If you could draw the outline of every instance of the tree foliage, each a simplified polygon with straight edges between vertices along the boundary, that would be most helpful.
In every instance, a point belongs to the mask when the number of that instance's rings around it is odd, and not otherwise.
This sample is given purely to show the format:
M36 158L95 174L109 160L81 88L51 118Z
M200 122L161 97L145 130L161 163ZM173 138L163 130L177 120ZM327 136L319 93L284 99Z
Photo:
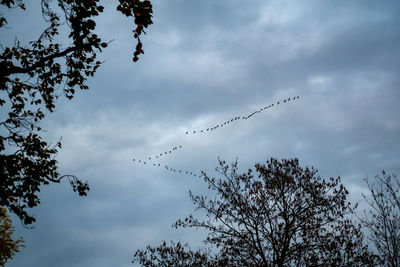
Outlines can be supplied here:
M58 183L64 178L68 178L74 189L81 195L85 195L89 189L88 184L71 175L60 175L58 171L58 163L55 157L61 146L61 142L51 145L41 137L42 130L39 123L45 116L46 110L52 113L55 109L56 101L62 92L67 99L72 99L77 89L88 90L87 81L88 77L92 77L102 63L95 58L108 45L96 33L96 26L95 19L105 8L99 4L99 0L59 0L55 1L41 0L42 16L47 25L38 39L22 45L17 39L12 46L1 45L2 50L0 54L0 106L5 117L0 123L0 205L6 207L18 216L26 224L30 224L35 221L34 217L28 214L27 209L36 206L40 201L37 194L40 190L40 186L52 183ZM152 6L149 0L117 0L117 10L127 17L133 18L134 25L133 36L137 41L136 48L133 54L133 61L137 61L140 54L144 53L140 37L152 22ZM25 10L25 0L1 0L0 4L7 9L19 8ZM69 33L67 43L60 43L59 33L66 28ZM7 18L5 14L0 14L0 29L7 30Z
M367 211L365 211L365 217L362 221L364 226L369 230L370 234L369 238L375 246L378 252L380 258L380 262L386 266L395 267L400 266L400 179L394 174L388 175L383 171L381 175L377 175L373 183L366 179L365 180L368 186L371 198L367 198L364 194L364 198L371 208Z
M146 250L139 250L135 252L133 263L137 262L141 265L150 267L165 266L178 266L182 267L201 266L211 267L212 266L220 266L217 259L212 259L210 251L206 249L200 249L193 251L188 244L183 244L180 242L175 243L171 241L171 243L169 246L165 241L157 247L147 246Z
M0 207L3 215L0 218L0 266L5 266L6 262L10 259L12 259L15 253L19 252L19 248L24 246L22 243L24 242L22 238L15 240L12 237L14 232L14 228L11 220L7 213L6 209L4 207Z
M258 164L254 165L258 175L254 176L251 169L246 173L238 174L237 161L229 167L224 161L220 161L220 165L217 170L223 178L210 178L205 172L202 176L216 197L198 196L190 192L190 197L197 209L203 211L207 219L199 219L192 216L176 221L174 227L203 228L208 234L205 244L215 253L208 253L208 262L221 266L370 266L374 264L374 257L363 242L363 236L359 225L354 224L348 217L354 210L346 200L348 192L337 177L326 181L319 177L318 170L300 167L297 159L279 160L272 158L264 165ZM139 249L134 256L145 266L153 266L154 259L169 257L174 253L174 247L164 245L156 248L150 247L143 251ZM184 257L187 253L177 253L174 257Z

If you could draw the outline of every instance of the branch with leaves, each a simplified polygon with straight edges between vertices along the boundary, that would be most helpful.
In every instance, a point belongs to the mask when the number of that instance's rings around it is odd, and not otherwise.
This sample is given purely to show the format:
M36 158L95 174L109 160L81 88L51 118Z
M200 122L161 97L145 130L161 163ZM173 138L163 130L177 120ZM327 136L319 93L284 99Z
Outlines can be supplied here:
M85 90L89 89L86 83L89 77L93 76L102 63L95 59L109 43L97 36L95 18L103 12L104 7L99 4L99 0L86 0L82 1L66 0L51 1L47 0L41 0L42 16L47 26L39 37L25 45L16 40L13 46L2 47L0 54L0 107L6 116L0 123L0 173L1 177L0 190L0 205L6 207L20 218L24 224L31 224L36 220L26 210L40 204L38 194L42 185L61 181L61 177L68 177L73 188L80 195L85 195L89 189L88 183L80 181L76 176L61 176L58 171L57 152L61 147L61 141L52 146L41 137L43 130L40 126L40 121L44 119L46 112L54 112L58 98L62 93L68 99L72 99L77 89ZM136 48L133 54L133 61L137 61L140 54L144 53L140 36L145 33L144 29L152 24L152 6L149 0L118 0L116 9L124 15L133 19L134 29L133 37L137 42ZM26 9L25 0L1 0L0 4L8 8L10 12L14 9ZM68 42L62 43L56 41L61 29L69 31ZM0 26L5 30L13 29L7 27L7 14L0 14Z

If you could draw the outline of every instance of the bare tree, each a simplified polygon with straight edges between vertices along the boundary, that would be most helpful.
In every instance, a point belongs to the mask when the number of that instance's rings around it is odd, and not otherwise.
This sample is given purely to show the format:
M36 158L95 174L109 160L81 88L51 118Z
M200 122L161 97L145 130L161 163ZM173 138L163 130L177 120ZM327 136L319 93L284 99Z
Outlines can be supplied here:
M370 193L370 198L364 195L363 196L370 207L369 211L365 211L365 217L361 220L364 226L369 230L370 234L369 238L375 246L378 252L382 264L386 266L396 267L400 266L400 179L394 174L388 176L383 170L381 175L376 175L373 184L367 179L365 179Z
M203 220L190 216L175 223L174 227L192 227L205 229L209 234L205 242L215 254L208 254L209 262L213 262L214 266L373 266L374 257L363 242L363 235L360 225L356 225L346 216L354 211L347 199L348 192L338 178L330 178L328 182L320 178L317 170L300 167L297 159L279 160L272 158L265 165L255 164L258 175L254 176L251 169L246 173L238 174L237 161L229 167L224 161L220 161L220 166L216 169L223 177L219 179L211 178L203 173L204 180L215 194L213 198L205 196L196 196L190 191L190 197L198 210L204 211L207 219ZM147 257L150 261L164 254L166 247L159 249L147 247ZM146 254L139 250L135 256L139 258ZM172 247L167 247L170 252Z

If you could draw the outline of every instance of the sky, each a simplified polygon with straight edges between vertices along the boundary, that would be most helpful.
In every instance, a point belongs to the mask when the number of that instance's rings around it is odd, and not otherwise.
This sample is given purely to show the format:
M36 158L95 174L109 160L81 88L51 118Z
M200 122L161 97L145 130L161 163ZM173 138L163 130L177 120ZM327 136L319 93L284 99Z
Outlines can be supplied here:
M300 165L318 168L321 178L340 177L350 193L349 199L354 202L362 200L361 193L368 194L363 178L372 178L382 171L400 174L400 104L400 1L311 0L301 1L175 0L153 1L154 23L142 39L145 53L136 64L131 61L136 41L132 37L133 24L127 18L116 12L116 2L104 1L105 11L97 20L97 32L106 40L113 40L100 56L104 63L88 83L91 90L78 92L72 101L59 99L56 112L47 116L43 123L46 139L54 143L62 136L63 147L57 156L61 174L73 174L89 182L91 189L87 197L82 198L73 192L67 181L43 187L40 195L42 204L31 210L37 220L33 229L25 229L15 218L16 236L23 236L26 245L7 266L79 267L90 266L132 266L133 251L168 240L187 242L197 246L205 235L201 231L171 228L176 220L196 212L188 196L189 189L196 194L210 194L202 179L186 173L200 174L201 169L211 176L219 177L215 170L219 158L232 162L237 159L241 173L270 158L299 158ZM43 28L40 5L31 2L26 13L15 10L7 11L11 28L5 34L10 42L16 37L25 42L36 38ZM276 104L247 119L242 118L272 104ZM212 131L206 129L223 124ZM237 116L241 118L224 124Z

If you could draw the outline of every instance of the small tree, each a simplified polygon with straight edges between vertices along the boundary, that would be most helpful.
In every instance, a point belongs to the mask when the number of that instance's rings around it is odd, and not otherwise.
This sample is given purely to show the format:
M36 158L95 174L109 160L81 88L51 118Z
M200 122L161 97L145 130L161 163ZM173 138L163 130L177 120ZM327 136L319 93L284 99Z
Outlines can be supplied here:
M381 263L387 266L396 267L400 266L400 179L394 174L388 175L382 170L382 174L375 176L374 183L371 184L369 180L365 179L366 182L371 195L370 199L363 195L364 198L370 207L369 211L365 211L365 217L361 220L364 226L369 230L370 234L369 238L375 246L378 252Z
M259 176L254 176L251 169L246 173L239 175L236 161L230 168L224 161L220 161L220 167L215 169L224 177L220 179L210 178L203 172L204 180L216 195L213 199L205 196L196 196L189 192L190 197L197 209L204 211L208 220L195 219L192 215L175 223L175 227L192 227L205 229L209 234L205 242L216 254L209 254L209 259L215 265L230 266L373 266L374 258L363 243L363 235L359 228L346 216L354 211L346 199L348 192L340 182L340 178L330 178L328 182L320 178L314 168L300 168L297 159L279 160L272 158L264 165L258 164L254 165ZM162 256L169 247L155 249L148 246L146 251L137 251L134 256L142 260L145 256L149 260Z
M3 215L0 216L0 266L5 266L6 262L10 259L12 259L15 253L19 252L19 248L25 246L22 244L24 239L20 238L15 241L12 237L14 232L14 228L5 208L0 206Z

